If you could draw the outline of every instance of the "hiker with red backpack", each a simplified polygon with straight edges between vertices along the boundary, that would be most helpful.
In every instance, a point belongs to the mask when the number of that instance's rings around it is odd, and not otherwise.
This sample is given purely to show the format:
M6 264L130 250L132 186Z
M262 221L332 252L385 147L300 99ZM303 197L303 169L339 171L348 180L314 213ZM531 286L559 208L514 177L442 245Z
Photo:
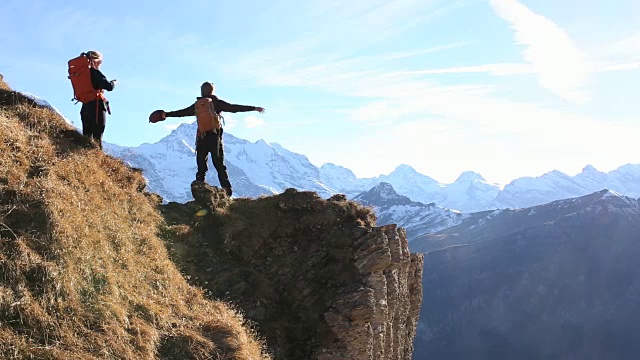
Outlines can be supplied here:
M154 123L165 120L168 117L175 117L196 116L197 125L198 127L196 137L196 160L198 169L195 182L204 182L206 173L208 169L207 163L209 154L211 154L213 164L218 174L218 178L221 186L230 198L232 194L232 188L224 161L224 148L222 138L223 131L220 112L232 112L230 113L256 111L262 113L266 110L261 107L230 104L220 99L214 95L215 87L212 83L206 82L201 85L201 96L197 98L196 102L187 108L170 112L166 112L163 110L157 110L152 113L149 118L149 122Z
M102 149L102 137L105 129L106 121L106 112L111 114L108 101L104 95L104 91L112 91L116 85L116 80L109 81L99 69L102 63L103 57L98 51L88 51L73 59L68 62L69 68L69 75L74 91L74 99L82 103L81 111L82 131L83 135L92 139L96 142L100 149Z

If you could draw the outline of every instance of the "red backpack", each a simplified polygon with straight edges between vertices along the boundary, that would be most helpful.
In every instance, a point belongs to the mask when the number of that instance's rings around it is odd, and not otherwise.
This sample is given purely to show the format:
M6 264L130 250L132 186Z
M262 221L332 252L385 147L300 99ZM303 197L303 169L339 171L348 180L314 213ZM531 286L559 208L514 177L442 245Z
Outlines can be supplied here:
M86 103L100 98L105 101L106 101L102 90L97 90L93 88L91 77L91 64L89 59L84 52L81 55L68 61L68 72L74 92L74 97L71 101Z

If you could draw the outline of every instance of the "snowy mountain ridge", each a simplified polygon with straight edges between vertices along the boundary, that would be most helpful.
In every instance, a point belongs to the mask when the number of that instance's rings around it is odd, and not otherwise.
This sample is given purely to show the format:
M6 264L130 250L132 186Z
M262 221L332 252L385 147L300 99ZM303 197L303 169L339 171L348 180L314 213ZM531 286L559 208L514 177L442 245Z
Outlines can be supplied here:
M425 204L434 203L445 208L459 210L466 213L501 208L522 208L546 203L556 200L586 195L606 188L631 197L640 197L640 164L628 164L608 173L600 172L589 164L577 175L569 176L557 170L551 171L538 177L525 177L514 180L502 188L499 184L489 183L478 173L471 171L463 172L453 183L444 184L418 172L409 165L402 164L389 174L368 178L358 178L350 169L330 163L317 167L310 162L306 156L292 152L278 144L260 140L254 143L238 138L227 132L223 136L225 144L225 159L236 196L249 197L279 193L290 187L302 190L316 191L321 197L328 197L336 193L343 193L351 198L384 182L390 184L397 193L417 202ZM105 151L128 162L133 166L143 169L151 190L157 192L167 201L186 201L191 198L189 186L196 174L195 153L195 123L181 125L164 138L153 144L146 143L136 147L126 147L105 143ZM210 162L207 183L218 186L215 170Z

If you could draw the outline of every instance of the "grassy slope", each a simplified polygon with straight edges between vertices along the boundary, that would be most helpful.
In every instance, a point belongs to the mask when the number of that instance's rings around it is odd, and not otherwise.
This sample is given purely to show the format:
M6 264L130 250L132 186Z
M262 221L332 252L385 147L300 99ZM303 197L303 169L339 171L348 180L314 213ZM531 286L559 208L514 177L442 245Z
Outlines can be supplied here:
M240 315L224 303L205 300L201 291L189 285L169 259L157 232L163 221L155 209L158 200L142 191L145 179L119 161L103 154L52 111L38 107L0 81L0 358L71 359L111 358L124 359L260 359L265 358L262 345Z

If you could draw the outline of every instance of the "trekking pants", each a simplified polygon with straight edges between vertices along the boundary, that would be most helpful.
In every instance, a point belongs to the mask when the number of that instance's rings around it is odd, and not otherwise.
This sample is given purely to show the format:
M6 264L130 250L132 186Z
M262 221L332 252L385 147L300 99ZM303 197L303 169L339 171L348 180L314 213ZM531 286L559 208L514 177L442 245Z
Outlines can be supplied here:
M209 154L211 154L213 164L217 172L219 181L222 188L227 188L231 189L231 185L229 179L226 166L224 163L224 148L222 138L222 128L219 132L209 131L197 139L196 146L196 153L198 170L196 174L196 180L203 181L208 170L208 166L207 165Z
M82 105L81 111L82 131L83 135L93 139L96 141L100 149L102 149L102 138L105 128L106 111L104 105L96 101L92 101Z

